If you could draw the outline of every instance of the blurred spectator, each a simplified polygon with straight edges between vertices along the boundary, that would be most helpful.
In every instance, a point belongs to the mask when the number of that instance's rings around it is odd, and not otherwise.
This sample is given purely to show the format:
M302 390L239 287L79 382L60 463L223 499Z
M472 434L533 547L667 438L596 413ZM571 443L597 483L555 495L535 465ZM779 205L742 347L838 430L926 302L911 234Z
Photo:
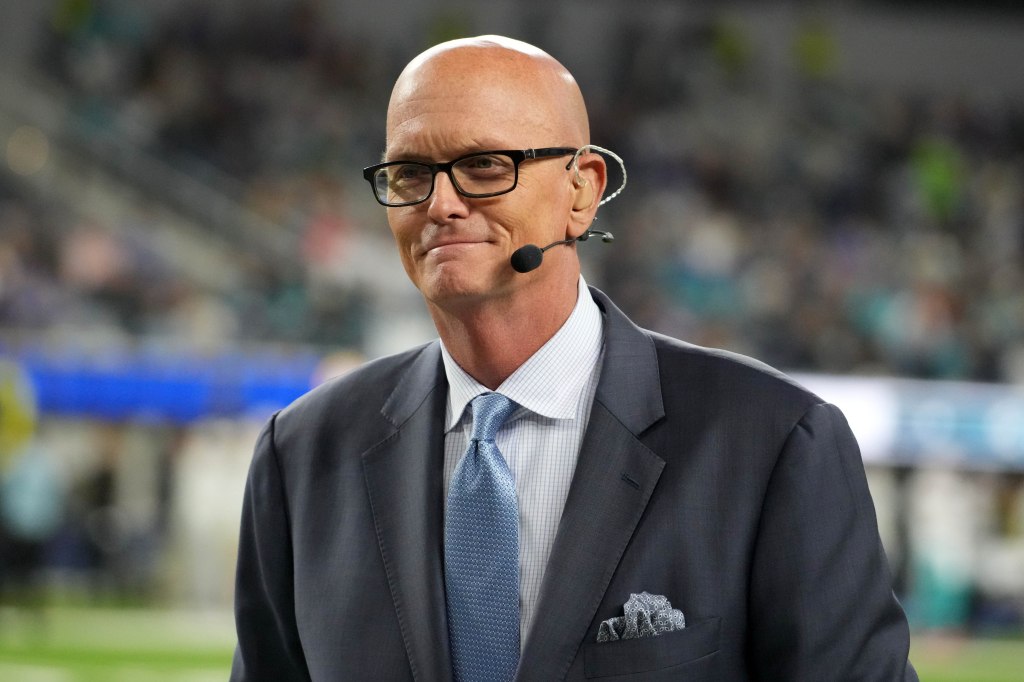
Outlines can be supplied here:
M27 377L16 364L0 359L0 603L12 603L39 608L46 545L56 532L63 518L64 491L54 461L34 441L36 410L34 392Z

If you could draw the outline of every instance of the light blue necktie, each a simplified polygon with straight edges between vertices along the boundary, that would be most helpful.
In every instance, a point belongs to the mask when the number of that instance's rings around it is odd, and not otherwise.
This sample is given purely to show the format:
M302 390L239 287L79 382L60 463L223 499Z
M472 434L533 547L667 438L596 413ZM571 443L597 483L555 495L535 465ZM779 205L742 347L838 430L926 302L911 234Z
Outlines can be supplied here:
M473 426L471 440L453 475L449 488L445 525L445 574L449 631L455 682L509 682L515 677L520 651L520 634L518 540L518 509L514 479L494 440L495 434L517 405L499 393L485 393L472 400Z

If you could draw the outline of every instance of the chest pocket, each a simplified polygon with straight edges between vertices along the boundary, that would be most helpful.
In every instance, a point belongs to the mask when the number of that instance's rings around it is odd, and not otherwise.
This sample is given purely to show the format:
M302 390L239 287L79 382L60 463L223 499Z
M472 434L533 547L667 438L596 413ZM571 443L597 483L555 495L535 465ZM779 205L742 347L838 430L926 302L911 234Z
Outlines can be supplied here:
M689 624L683 629L662 634L657 636L601 643L591 642L584 647L584 675L589 679L624 675L643 674L646 680L654 679L653 674L673 667L672 674L679 674L685 670L688 680L708 679L714 671L715 655L719 647L720 619L716 617Z

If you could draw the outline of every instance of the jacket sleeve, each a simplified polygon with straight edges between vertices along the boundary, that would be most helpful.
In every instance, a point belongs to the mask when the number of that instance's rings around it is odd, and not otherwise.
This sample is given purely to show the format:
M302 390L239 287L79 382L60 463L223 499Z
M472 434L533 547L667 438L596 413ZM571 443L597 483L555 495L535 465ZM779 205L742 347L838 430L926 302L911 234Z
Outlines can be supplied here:
M288 506L274 443L274 417L266 425L257 440L244 495L234 597L236 627L238 639L230 678L232 682L297 681L310 679L303 654L295 617L294 588L291 534L289 528Z
M842 413L834 405L820 404L811 407L789 434L773 470L764 499L751 576L751 663L756 679L815 680L918 680L909 660L909 631L906 618L892 591L890 573L879 534L858 445Z

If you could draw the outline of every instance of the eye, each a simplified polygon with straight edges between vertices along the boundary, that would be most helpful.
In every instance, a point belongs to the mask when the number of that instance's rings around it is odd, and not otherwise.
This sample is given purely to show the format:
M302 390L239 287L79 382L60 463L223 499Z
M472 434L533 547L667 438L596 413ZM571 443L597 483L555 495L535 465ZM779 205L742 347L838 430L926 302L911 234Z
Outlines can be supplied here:
M471 175L480 178L500 176L504 176L513 172L514 164L509 157L498 154L480 154L461 160L456 167L459 172Z
M495 157L488 155L484 155L480 156L476 156L466 160L466 161L463 165L468 169L484 170L492 168L496 165L495 161Z
M403 164L389 167L388 171L389 175L389 181L393 184L405 185L425 181L429 181L430 173L429 167L419 164Z

